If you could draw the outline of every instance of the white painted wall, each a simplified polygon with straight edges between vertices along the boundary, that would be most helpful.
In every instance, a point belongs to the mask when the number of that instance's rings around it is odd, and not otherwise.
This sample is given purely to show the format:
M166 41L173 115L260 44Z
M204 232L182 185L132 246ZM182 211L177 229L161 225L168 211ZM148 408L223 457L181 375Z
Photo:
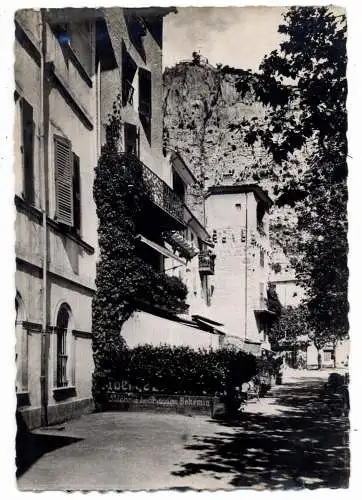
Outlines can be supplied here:
M219 335L214 334L191 327L185 324L176 322L166 319L141 311L137 311L127 321L122 328L121 334L131 348L137 345L144 344L151 344L155 346L162 344L166 344L174 346L188 346L195 349L200 348L213 348L215 349L219 347Z

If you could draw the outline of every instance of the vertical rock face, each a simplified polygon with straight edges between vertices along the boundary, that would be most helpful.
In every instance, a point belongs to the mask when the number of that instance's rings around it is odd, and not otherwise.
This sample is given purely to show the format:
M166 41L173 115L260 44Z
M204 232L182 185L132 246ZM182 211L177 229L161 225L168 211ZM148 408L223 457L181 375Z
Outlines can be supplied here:
M226 69L213 67L207 64L196 64L192 62L182 62L171 68L167 68L164 73L164 140L166 145L178 149L192 169L200 184L191 191L188 201L189 205L200 215L201 208L196 200L201 191L212 185L223 184L233 184L237 182L259 182L264 188L268 189L267 179L263 178L264 168L269 161L264 149L256 146L252 147L246 145L239 131L230 129L230 125L240 123L242 119L263 116L264 111L261 105L250 98L242 100L235 89L235 83L238 73L230 72Z

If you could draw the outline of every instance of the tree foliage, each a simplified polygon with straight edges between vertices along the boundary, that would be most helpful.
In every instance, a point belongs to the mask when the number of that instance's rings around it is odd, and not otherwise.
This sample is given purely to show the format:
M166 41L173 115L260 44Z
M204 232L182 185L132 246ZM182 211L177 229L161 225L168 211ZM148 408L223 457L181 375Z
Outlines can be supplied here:
M293 7L284 15L284 22L278 30L285 37L279 48L265 57L260 67L260 73L241 75L236 87L243 95L251 93L266 106L267 114L265 120L252 119L232 126L241 130L248 144L262 143L273 160L272 168L280 173L280 181L273 191L278 196L276 204L294 206L298 217L297 230L299 259L296 264L297 277L306 291L309 318L315 340L321 344L334 337L344 337L348 331L348 307L347 296L348 278L347 255L347 141L346 137L347 125L346 102L347 91L346 68L347 63L346 46L346 20L343 14L339 15L327 7Z
M273 350L278 350L284 346L290 346L297 345L297 339L301 336L309 336L311 331L310 328L310 324L308 320L308 309L302 305L297 307L292 307L290 306L283 308L279 317L272 326L269 332L268 336Z

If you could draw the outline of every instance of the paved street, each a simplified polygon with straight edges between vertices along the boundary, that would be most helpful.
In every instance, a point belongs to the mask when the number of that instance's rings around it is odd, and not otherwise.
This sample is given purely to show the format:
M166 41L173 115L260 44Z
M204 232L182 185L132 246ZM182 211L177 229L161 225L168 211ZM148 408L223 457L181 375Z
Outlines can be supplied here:
M283 386L275 387L269 397L249 405L239 422L216 422L206 417L139 413L109 413L89 415L63 425L64 429L52 432L52 436L33 436L34 439L49 440L49 447L42 445L43 455L19 477L19 489L116 489L120 490L183 487L208 489L244 487L282 489L301 487L346 487L348 483L348 419L343 414L339 400L329 400L321 393L327 373L309 372L290 375Z

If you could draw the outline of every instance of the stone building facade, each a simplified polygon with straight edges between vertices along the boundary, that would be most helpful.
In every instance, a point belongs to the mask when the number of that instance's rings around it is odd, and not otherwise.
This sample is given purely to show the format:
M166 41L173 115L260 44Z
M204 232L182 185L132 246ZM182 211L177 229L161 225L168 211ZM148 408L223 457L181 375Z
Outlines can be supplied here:
M66 9L19 10L15 16L15 127L14 131L16 230L16 345L18 413L29 428L61 421L92 409L92 298L94 293L97 255L97 219L93 193L94 168L105 140L105 126L118 93L121 101L123 125L120 148L136 155L144 165L144 171L154 184L154 202L162 191L162 205L174 197L163 181L162 118L162 18L170 9ZM166 217L179 225L178 214L183 208L180 202Z
M260 352L263 343L267 341L267 332L269 321L273 313L268 310L267 297L267 288L269 272L270 247L269 238L269 209L272 203L270 199L260 187L254 184L248 185L216 186L210 188L206 196L206 225L213 239L216 258L215 276L213 280L212 305L213 317L225 324L226 331L231 335L241 340L245 350L249 350L256 353Z
M93 171L97 158L95 134L96 126L96 67L95 23L81 12L71 18L64 9L61 18L52 11L22 10L15 14L15 127L14 131L16 229L16 352L17 368L16 391L20 413L30 428L62 420L88 410L92 407L90 374L93 368L91 341L91 306L94 285L97 250L97 222L92 193Z

